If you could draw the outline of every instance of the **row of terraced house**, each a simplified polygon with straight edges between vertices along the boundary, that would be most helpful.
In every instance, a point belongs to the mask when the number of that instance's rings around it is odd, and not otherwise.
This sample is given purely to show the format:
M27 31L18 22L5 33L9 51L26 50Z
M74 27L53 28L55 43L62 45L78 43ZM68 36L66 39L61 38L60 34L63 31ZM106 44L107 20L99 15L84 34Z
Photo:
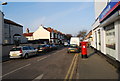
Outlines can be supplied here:
M45 27L41 25L35 32L28 32L30 31L28 27L26 30L26 33L22 34L28 39L28 42L35 43L48 44L48 43L55 44L62 44L66 41L69 41L66 39L66 35L61 32L50 27Z

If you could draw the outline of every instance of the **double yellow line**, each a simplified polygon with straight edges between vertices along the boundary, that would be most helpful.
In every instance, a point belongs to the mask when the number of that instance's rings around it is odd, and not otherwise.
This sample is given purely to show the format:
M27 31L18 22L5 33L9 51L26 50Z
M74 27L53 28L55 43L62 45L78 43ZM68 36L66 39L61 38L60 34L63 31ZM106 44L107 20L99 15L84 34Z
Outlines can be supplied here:
M78 58L78 54L75 54L74 56L71 64L65 77L64 81L71 81L74 73L75 67L76 67Z

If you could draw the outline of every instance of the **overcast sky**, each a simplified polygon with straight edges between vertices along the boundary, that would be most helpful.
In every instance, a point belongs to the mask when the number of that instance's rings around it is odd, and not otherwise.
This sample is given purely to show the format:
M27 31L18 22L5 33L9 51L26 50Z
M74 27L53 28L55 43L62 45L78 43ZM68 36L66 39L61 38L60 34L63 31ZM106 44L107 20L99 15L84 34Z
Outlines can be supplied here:
M23 25L24 27L24 33L27 27L30 28L30 31L33 32L42 24L47 27L51 27L60 31L64 33L67 33L75 35L79 32L78 31L85 29L89 31L91 29L92 29L91 25L93 24L94 20L94 3L92 2L9 2L8 5L2 7L3 9L4 15L5 13L5 18L12 20Z

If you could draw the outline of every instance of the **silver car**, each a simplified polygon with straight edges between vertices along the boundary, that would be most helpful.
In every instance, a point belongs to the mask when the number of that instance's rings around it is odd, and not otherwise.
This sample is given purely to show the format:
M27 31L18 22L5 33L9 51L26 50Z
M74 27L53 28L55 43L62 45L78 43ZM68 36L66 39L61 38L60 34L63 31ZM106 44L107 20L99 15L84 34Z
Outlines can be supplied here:
M10 55L9 53L10 58L23 58L21 57L28 58L30 56L36 55L37 53L37 49L34 48L30 46L19 46L17 47L13 47L10 51Z

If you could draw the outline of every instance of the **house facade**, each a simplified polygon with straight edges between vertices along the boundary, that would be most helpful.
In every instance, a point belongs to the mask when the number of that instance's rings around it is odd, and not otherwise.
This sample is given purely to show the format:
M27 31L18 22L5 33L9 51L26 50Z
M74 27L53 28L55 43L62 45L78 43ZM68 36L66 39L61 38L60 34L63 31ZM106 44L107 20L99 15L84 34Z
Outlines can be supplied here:
M120 30L120 0L105 0L105 2L97 2L97 0L95 0L95 14L96 18L95 16L96 19L93 25L92 24L93 28L92 30L93 38L92 47L93 47L104 54L105 55L110 58L115 60L116 61L120 62L120 42L119 44L120 38L120 32L119 34Z
M23 35L23 26L12 21L7 19L4 19L4 26L3 39L3 44L15 44L17 42L21 43L25 43L27 41L25 37Z
M35 41L36 40L40 41L40 43L44 43L45 44L49 43L50 39L50 32L46 30L43 26L41 26L33 33L33 37Z

